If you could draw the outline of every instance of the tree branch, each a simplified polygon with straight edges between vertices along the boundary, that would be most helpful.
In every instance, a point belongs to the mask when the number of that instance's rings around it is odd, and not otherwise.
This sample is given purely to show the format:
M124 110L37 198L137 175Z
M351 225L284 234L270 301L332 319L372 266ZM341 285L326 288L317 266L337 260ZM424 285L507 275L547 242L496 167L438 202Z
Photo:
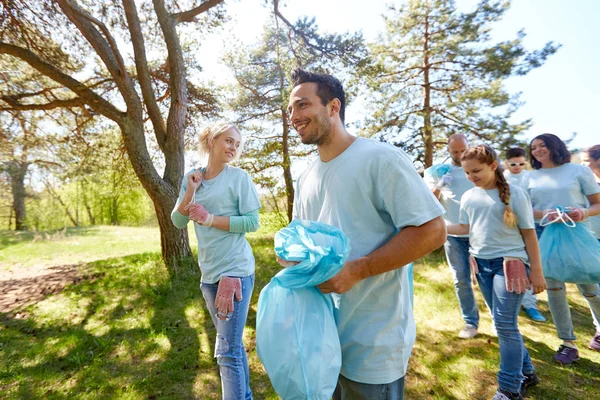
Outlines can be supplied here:
M154 94L151 77L148 66L142 29L135 3L133 0L123 0L123 4L134 51L135 62L138 79L148 114L152 122L158 145L164 153L167 132L166 131L166 125Z
M45 62L32 52L26 49L6 43L0 41L0 54L8 54L24 61L44 75L63 85L75 93L85 101L87 105L99 113L116 122L120 121L126 114L119 110L109 102L91 90L91 89L81 82L64 73L57 68Z
M6 96L4 97L0 97L0 101L1 100L5 102L11 107L0 107L0 111L17 110L15 111L38 110L49 110L59 108L65 108L80 107L87 103L83 98L77 97L72 99L64 100L55 100L47 103L41 104L22 104L10 96Z
M174 19L175 24L183 22L193 22L195 17L200 14L207 11L212 8L223 2L223 0L208 0L199 6L187 11L172 14L172 18Z

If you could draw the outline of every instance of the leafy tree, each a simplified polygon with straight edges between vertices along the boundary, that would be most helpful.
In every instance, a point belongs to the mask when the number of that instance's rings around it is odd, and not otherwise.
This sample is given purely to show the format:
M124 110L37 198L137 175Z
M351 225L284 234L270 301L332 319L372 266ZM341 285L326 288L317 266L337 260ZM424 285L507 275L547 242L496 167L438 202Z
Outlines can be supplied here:
M178 261L191 255L187 231L176 229L170 221L170 213L176 202L184 166L184 139L190 95L206 96L197 100L212 112L210 104L214 99L205 91L191 87L187 79L186 60L191 56L180 39L177 26L202 18L201 27L209 27L222 18L219 5L224 0L208 0L199 4L184 0L167 4L165 0L140 1L124 0L117 2L102 0L91 2L80 0L58 0L34 2L23 0L0 0L0 53L22 61L52 81L52 85L17 93L2 93L0 109L23 110L47 110L66 107L78 107L103 116L119 127L126 150L136 175L153 202L161 232L162 253L167 266L176 271ZM156 164L149 150L153 144L159 149L161 158ZM152 131L153 137L146 135L146 131Z
M432 164L434 152L446 143L446 138L453 133L464 133L489 143L504 147L516 144L518 135L531 126L531 119L511 124L511 117L521 104L517 94L510 95L503 86L504 80L512 76L522 76L541 65L560 47L549 41L541 50L527 51L522 44L525 34L521 29L513 40L490 44L490 33L493 23L501 19L510 6L510 1L481 0L474 11L466 13L458 12L452 0L411 0L401 7L390 7L385 19L386 32L381 41L371 45L373 60L361 71L372 91L370 101L372 116L366 120L366 131L372 134L377 133L413 154L426 168Z
M302 18L292 25L279 11L276 0L270 21L265 27L261 41L246 49L236 49L228 52L224 58L225 63L233 70L236 83L229 88L232 99L228 103L238 117L246 132L250 132L242 162L245 168L252 172L255 179L261 186L272 191L273 204L277 205L277 199L283 195L286 200L286 214L290 221L292 217L294 190L291 170L292 160L309 155L313 150L302 145L297 135L292 133L287 109L291 84L289 73L295 66L339 75L347 71L347 67L357 65L365 56L365 48L361 34L334 35L321 33L314 19Z

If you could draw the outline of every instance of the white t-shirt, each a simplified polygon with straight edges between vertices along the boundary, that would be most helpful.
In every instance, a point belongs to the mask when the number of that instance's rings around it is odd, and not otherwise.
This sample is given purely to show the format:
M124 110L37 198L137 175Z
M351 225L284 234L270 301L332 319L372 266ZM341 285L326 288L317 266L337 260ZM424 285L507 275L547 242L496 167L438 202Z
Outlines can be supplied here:
M223 276L245 277L250 275L254 272L255 262L251 248L245 237L245 234L226 231L212 227L205 227L194 222L194 227L198 242L198 259L202 274L201 281L207 283L216 283ZM203 180L195 195L195 203L203 205L207 211L216 216L240 216L259 209L260 203L255 187L249 175L244 170L226 165L222 172L214 178L209 180ZM181 228L187 225L189 218L178 212L177 208L182 200L187 189L187 178L191 171L183 177L179 198L172 214L172 220L177 227Z
M526 170L522 170L519 174L514 174L507 169L507 170L504 171L504 176L509 184L517 186L525 190L527 190L527 178L530 172Z
M341 155L326 163L317 158L298 179L294 207L294 218L323 222L339 228L350 238L351 252L348 260L360 258L383 246L402 229L408 226L419 226L443 214L443 209L417 173L409 157L402 151L390 145L358 137ZM390 383L404 376L415 339L416 333L410 298L407 270L399 265L397 269L362 280L346 293L334 297L336 304L335 314L342 350L343 363L341 374L347 378L361 383L376 384Z
M446 225L459 224L460 206L461 198L465 192L474 187L473 183L469 181L462 167L449 164L452 180L450 185L441 189L439 200L446 212L444 218ZM424 179L430 190L434 189L441 178L435 177L426 173L424 175ZM451 235L449 236L467 237L470 235Z
M504 223L505 204L501 201L498 189L487 190L477 187L471 189L464 194L461 202L460 223L470 225L470 246L469 253L475 257L485 259L491 259L503 257L512 257L519 258L528 264L528 256L525 250L525 245L519 229L535 229L532 206L527 193L517 186L510 185L510 196L509 205L517 217L517 227L511 228Z
M566 163L560 166L552 168L544 168L531 171L527 180L527 190L532 202L533 209L543 210L556 208L556 206L585 208L589 204L586 196L598 193L600 193L600 187L595 181L593 173L589 168L582 165L570 163Z

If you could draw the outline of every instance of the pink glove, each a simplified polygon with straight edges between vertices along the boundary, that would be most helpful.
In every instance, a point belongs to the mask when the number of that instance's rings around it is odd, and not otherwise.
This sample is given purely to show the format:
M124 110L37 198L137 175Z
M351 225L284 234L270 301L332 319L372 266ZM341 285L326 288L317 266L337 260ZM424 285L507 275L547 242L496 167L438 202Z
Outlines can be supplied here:
M576 208L574 207L570 207L567 211L567 215L575 222L580 222L587 218L587 209Z
M220 281L219 281L217 293L215 301L215 305L218 311L216 316L222 320L229 320L229 314L234 311L234 295L237 301L242 301L241 279L233 277L222 277Z
M478 265L474 257L470 256L469 259L470 267L470 273L471 281L473 285L477 285L478 283L477 278L477 274L479 274Z
M547 210L543 210L543 218L547 219L550 223L558 218L559 218L558 211L557 213L556 209L545 209Z
M523 262L519 259L515 258L505 257L503 263L504 277L505 275L506 291L518 294L524 293L531 286L526 272L526 268Z
M189 210L189 218L195 222L201 225L206 226L211 226L215 215L210 214L202 205L193 203L189 203L191 204L186 205L184 209Z

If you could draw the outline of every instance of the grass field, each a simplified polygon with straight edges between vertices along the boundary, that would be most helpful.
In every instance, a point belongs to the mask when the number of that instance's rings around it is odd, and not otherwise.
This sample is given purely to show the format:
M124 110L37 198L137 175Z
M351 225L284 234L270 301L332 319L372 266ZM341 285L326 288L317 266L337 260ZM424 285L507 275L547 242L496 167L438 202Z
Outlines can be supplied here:
M218 370L213 357L215 334L199 291L199 272L191 269L171 278L160 260L158 230L149 228L97 227L76 229L36 235L0 231L0 272L9 270L32 271L41 266L69 266L87 279L81 279L33 304L0 315L0 399L220 399ZM490 318L478 293L482 319L480 336L470 341L459 340L455 335L462 325L448 270L440 254L432 254L415 265L415 313L418 335L406 380L406 399L491 399L495 390L499 360L497 340L490 333ZM594 330L587 305L574 287L570 287L570 298L582 360L572 366L561 367L552 363L552 356L559 343L551 323L537 324L522 317L520 326L542 383L529 393L530 399L600 399L600 353L586 349ZM252 379L251 384L256 399L278 399L255 353L256 304L260 290L278 270L272 247L272 233L262 230L249 236L257 262L256 283L246 333ZM545 295L540 295L539 307L549 317Z

